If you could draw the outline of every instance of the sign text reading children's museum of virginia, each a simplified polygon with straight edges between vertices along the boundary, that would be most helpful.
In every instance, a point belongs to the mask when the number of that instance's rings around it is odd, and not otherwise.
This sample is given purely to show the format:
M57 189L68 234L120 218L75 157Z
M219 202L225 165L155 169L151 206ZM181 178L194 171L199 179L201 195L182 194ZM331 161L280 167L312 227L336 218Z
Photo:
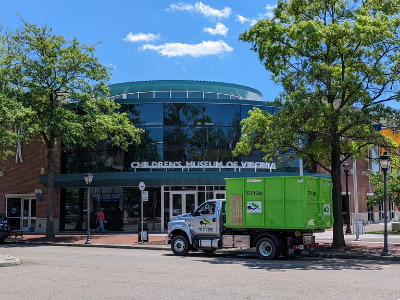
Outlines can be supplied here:
M193 161L189 161L183 164L182 162L175 162L167 161L163 162L162 161L158 162L131 162L131 168L152 169L163 169L186 168L199 168L204 169L227 168L236 168L267 169L272 170L277 168L274 162L242 162L240 163L235 161L233 162L226 162L226 163L215 161L214 162L208 161L199 161L197 162Z

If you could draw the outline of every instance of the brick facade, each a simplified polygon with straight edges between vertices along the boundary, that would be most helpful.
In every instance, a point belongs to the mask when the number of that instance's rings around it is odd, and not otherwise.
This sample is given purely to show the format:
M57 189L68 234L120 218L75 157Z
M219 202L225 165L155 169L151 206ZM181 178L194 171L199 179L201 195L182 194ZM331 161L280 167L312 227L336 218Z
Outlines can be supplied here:
M0 168L2 171L2 176L0 176L0 194L4 196L0 203L0 213L6 214L7 207L6 200L6 196L11 194L16 197L19 195L30 198L34 197L35 189L43 189L43 203L36 199L36 218L46 218L47 191L46 187L39 183L39 176L47 174L47 163L45 147L41 142L36 140L31 142L29 145L21 145L21 155L17 152L15 156L10 156L7 160L0 163ZM59 218L60 212L60 203L59 190L55 188L54 195L54 219ZM59 174L60 170L60 159L59 152L58 150L55 159L55 174Z

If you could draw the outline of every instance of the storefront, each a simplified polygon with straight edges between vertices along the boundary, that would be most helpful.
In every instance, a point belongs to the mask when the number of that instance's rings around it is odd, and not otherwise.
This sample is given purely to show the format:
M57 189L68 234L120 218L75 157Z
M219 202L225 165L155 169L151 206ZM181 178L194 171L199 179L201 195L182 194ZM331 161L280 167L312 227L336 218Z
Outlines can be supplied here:
M149 198L143 204L144 220L151 223L149 228L163 231L169 219L177 214L189 212L192 205L197 206L209 198L225 198L225 178L299 174L299 163L282 157L282 163L278 170L275 163L265 163L262 158L265 154L255 151L248 155L233 156L232 152L241 135L241 120L249 116L249 111L256 107L273 114L277 111L275 107L263 101L261 93L255 89L241 85L215 82L178 80L162 80L121 83L110 86L110 97L121 105L120 111L128 113L134 125L144 130L140 145L131 145L126 152L106 141L88 149L78 145L71 148L61 146L59 154L56 158L56 173L54 183L54 215L55 231L86 230L88 188L84 180L84 173L92 173L94 177L89 194L91 228L95 228L96 213L104 207L108 230L137 231L141 209L141 192L138 187L140 181L145 183ZM6 212L14 229L28 230L35 227L35 232L45 232L47 195L46 161L43 145L37 142L22 146L14 166L6 172L1 189L6 196L4 203L0 203L0 212ZM44 189L40 200L36 194L36 189Z

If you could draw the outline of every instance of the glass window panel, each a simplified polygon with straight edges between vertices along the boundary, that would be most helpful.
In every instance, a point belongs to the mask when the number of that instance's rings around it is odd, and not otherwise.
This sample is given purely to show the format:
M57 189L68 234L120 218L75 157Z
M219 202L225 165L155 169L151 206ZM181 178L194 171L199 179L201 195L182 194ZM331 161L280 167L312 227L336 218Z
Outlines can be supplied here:
M21 199L19 198L7 198L7 217L21 217Z
M135 106L135 110L136 110L138 116L137 117L139 120L139 124L143 126L160 125L162 125L163 119L163 104L161 103L150 103L148 104L140 104Z
M132 94L127 94L127 99L138 99L138 93L134 93Z
M187 92L171 92L171 97L172 99L177 98L187 98Z
M241 108L241 119L244 119L249 117L248 111L253 110L253 107L255 106L249 105L242 105Z
M186 199L186 213L191 212L191 207L195 205L195 194L187 194L185 195Z
M240 99L236 96L232 96L231 94L230 99Z
M203 202L204 204L205 198L205 192L198 192L198 206L200 206Z
M172 195L173 201L173 214L171 215L176 216L182 214L182 194L174 194Z
M170 92L155 92L154 94L154 98L170 98Z
M230 99L230 96L228 95L222 94L218 94L218 98L221 99Z
M205 123L209 123L218 124L225 126L236 126L240 123L241 119L240 110L240 106L233 104L204 104L204 117Z
M161 126L149 126L143 128L147 134L148 138L144 138L141 142L141 144L145 145L146 144L154 148L154 145L157 145L157 148L162 148L163 146L163 127Z
M192 98L190 99L197 98L203 98L203 92L188 92L188 98Z
M201 104L191 103L166 103L164 107L165 114L164 115L164 125L169 126L190 126L197 125L198 122L202 122L203 118L203 108Z
M215 93L204 93L204 98L207 99L217 99L217 94Z
M24 199L24 209L23 216L26 217L28 216L29 210L29 199ZM24 227L26 227L25 225Z
M139 99L152 99L153 97L153 92L148 92L144 93L139 93Z

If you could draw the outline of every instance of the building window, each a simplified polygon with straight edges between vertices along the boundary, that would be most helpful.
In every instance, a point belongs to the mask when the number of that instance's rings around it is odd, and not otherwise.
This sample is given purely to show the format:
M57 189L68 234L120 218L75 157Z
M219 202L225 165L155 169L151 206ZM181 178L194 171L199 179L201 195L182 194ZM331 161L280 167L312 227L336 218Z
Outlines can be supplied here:
M155 92L154 94L154 98L170 98L170 92Z
M171 97L172 99L177 98L187 98L187 92L171 92Z
M203 92L188 92L188 98L194 99L192 98L198 98L202 99L203 97Z
M204 98L207 99L217 99L217 94L213 93L204 93Z
M221 99L230 99L230 96L228 95L222 94L218 94L218 98Z
M127 94L127 99L138 99L138 93L130 93L132 94Z
M144 93L139 93L139 99L151 99L153 98L153 94L155 93L152 92L148 92Z

